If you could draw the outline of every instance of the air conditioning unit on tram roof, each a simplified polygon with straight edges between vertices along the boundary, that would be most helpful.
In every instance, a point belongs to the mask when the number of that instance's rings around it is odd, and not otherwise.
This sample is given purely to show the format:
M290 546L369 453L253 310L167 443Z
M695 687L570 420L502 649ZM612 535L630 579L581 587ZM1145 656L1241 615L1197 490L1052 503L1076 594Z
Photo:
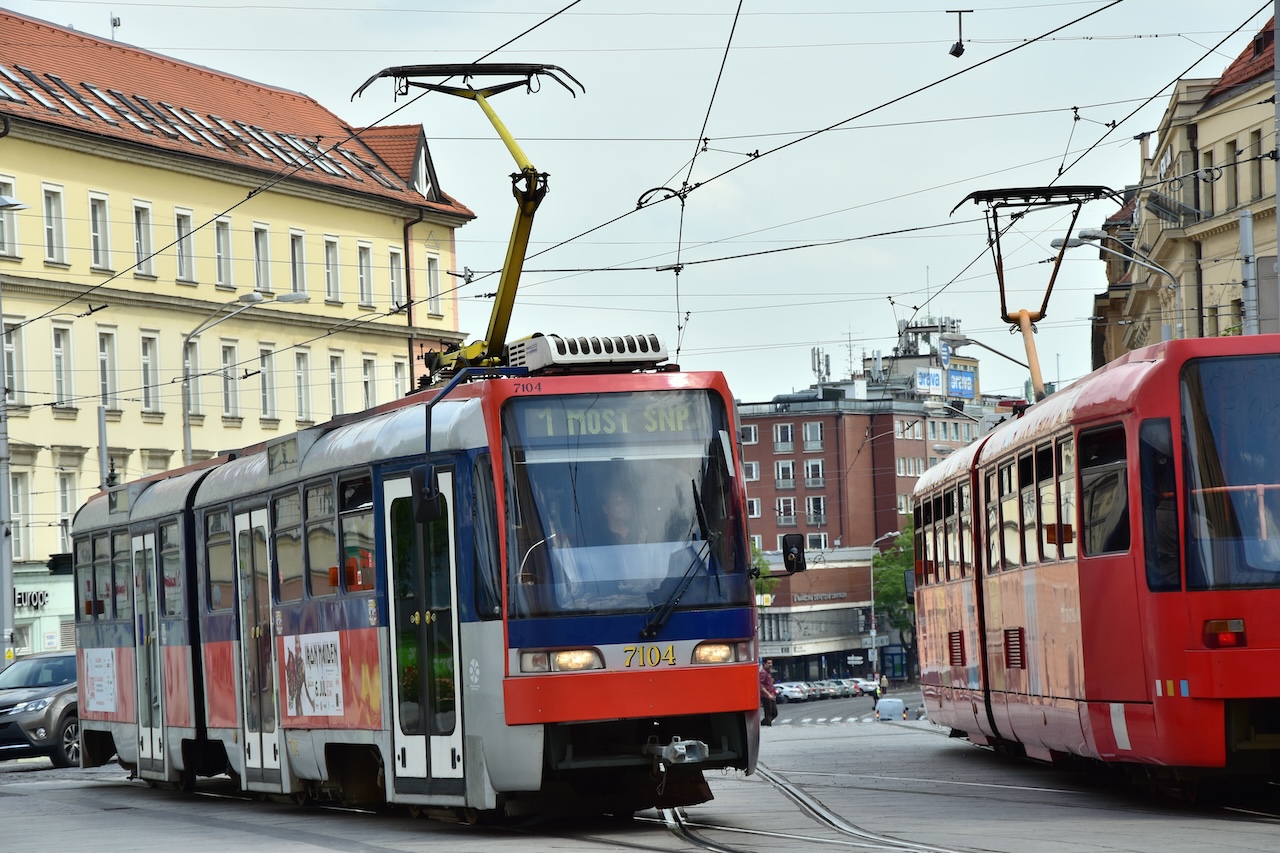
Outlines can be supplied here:
M529 337L512 342L508 347L507 362L510 367L525 367L530 373L545 372L568 372L576 370L606 370L612 368L623 368L633 370L653 368L668 359L667 349L657 336L652 334L613 336L565 337L553 334L536 333Z

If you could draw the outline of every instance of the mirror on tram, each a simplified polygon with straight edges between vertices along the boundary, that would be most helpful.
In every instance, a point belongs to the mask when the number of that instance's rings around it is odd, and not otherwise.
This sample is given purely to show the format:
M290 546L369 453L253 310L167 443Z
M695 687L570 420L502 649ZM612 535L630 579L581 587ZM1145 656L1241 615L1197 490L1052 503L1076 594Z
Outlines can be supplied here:
M410 469L413 517L417 523L426 523L437 520L443 516L443 503L438 484L435 468L431 465L418 465Z
M782 545L785 567L789 574L806 570L804 551L804 534L784 534Z

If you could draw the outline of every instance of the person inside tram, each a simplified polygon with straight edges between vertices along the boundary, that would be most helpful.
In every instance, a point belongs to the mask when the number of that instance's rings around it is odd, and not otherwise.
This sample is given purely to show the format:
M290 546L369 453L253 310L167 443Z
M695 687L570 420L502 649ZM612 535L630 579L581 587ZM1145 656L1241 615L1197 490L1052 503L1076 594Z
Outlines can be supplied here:
M605 489L602 500L602 510L605 522L602 538L603 545L633 544L643 541L631 491L623 483L613 482Z

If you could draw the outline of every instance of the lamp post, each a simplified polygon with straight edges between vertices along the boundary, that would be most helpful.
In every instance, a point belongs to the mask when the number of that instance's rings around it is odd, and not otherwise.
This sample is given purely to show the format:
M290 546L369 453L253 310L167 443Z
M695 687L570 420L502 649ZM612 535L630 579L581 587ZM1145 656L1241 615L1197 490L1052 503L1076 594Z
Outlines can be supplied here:
M5 669L14 657L15 601L10 500L11 479L10 474L10 454L8 432L7 399L9 389L7 385L8 364L0 364L0 443L0 650L0 670ZM28 205L11 196L0 196L0 217L9 212L30 209ZM0 336L7 334L0 319ZM4 315L0 308L0 318Z
M879 661L878 648L876 644L877 632L877 626L874 584L874 564L869 569L871 606L870 623L870 632L871 648L867 659L875 665L875 671L879 673ZM874 547L881 542L901 535L901 531L896 530L878 537L873 540L870 547Z
M1095 240L1099 250L1166 276L1170 280L1169 288L1174 291L1175 309L1174 339L1183 338L1183 314L1182 289L1179 280L1172 272L1105 231L1094 229L1083 229L1078 232L1077 238L1056 238L1051 241L1052 248L1075 248ZM1110 239L1124 247L1128 251L1122 252L1100 244L1104 239Z
M191 373L187 363L187 353L189 342L206 330L254 306L274 299L255 290L241 295L236 299L219 306L191 331L185 334L182 341L182 366L183 461L185 466L192 464L191 413L190 386ZM301 292L289 292L274 298L276 303L304 303L309 301L309 295ZM225 314L220 314L224 309L239 302L239 306Z
M954 349L968 345L976 345L1000 356L1030 371L1029 365L979 341L970 338L960 333L948 332L940 335L940 339Z

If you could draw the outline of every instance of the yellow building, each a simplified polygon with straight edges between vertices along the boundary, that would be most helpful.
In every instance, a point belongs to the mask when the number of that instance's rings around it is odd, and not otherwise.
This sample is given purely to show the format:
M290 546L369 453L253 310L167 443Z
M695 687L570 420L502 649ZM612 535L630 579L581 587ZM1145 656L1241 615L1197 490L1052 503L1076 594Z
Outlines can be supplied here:
M474 215L440 190L421 126L355 129L308 97L0 10L0 263L17 631L17 650L71 646L71 584L45 566L53 555L70 551L69 526L77 507L109 477L132 480L408 394L423 371L420 355L461 341L455 300L448 296L444 271L456 269L454 231Z
M1095 367L1133 349L1174 336L1197 337L1280 331L1280 313L1275 274L1277 236L1275 163L1274 26L1269 22L1220 78L1179 80L1155 134L1143 137L1140 183L1126 191L1129 203L1105 222L1102 258L1107 262L1109 289L1095 298L1094 355ZM1248 232L1247 220L1251 221L1258 305L1251 308L1243 283L1249 276L1241 237ZM1133 255L1150 263L1127 263L1105 249Z

